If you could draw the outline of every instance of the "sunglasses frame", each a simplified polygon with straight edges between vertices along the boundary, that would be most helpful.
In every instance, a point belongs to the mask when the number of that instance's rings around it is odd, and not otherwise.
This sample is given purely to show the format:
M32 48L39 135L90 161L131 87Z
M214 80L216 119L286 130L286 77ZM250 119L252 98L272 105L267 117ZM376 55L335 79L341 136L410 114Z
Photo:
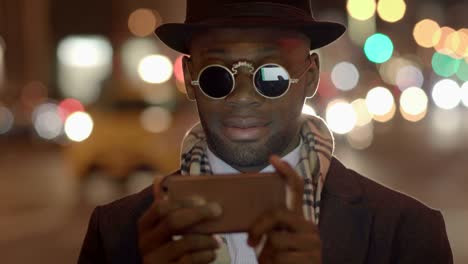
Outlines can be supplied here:
M236 79L235 77L238 73L238 68L242 67L246 67L249 69L249 73L252 77L252 82L255 89L258 94L268 99L277 99L283 97L288 92L291 85L299 82L306 72L313 66L311 61L302 73L296 78L291 78L291 76L287 69L283 66L279 64L275 63L266 63L261 65L255 69L252 63L245 61L239 61L234 63L231 70L227 67L223 65L219 64L211 64L206 66L200 71L198 75L198 79L191 81L191 85L199 87L201 92L207 97L214 100L220 100L224 99L230 95L234 91L236 84ZM272 97L262 94L257 86L256 86L254 78L259 70L268 65L273 65L278 66L284 69L288 76L289 83L287 88L281 95ZM233 81L232 87L230 88L230 92L226 95L222 97L212 97L205 93L199 82L200 78L204 71L211 67L220 67L226 70L230 74Z

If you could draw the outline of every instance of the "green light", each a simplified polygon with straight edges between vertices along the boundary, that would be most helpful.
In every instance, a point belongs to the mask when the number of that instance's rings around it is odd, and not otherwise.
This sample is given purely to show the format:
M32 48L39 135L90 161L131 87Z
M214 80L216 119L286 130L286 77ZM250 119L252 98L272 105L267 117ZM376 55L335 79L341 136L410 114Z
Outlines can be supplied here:
M456 72L458 78L463 81L467 82L468 80L468 62L466 60L462 59L460 62L458 72L457 70L457 74Z
M460 60L455 59L447 55L442 54L437 52L435 52L432 59L432 65L434 72L440 76L445 77L449 77L453 75L458 71L460 64Z
M378 63L383 63L390 59L393 53L394 46L390 38L384 34L378 33L369 37L366 41L364 47L364 51L366 56L371 62Z

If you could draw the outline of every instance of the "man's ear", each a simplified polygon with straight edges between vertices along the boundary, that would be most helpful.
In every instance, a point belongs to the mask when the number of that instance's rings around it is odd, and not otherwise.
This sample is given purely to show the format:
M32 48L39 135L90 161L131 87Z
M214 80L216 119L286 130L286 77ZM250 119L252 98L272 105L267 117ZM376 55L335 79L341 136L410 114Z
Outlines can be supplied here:
M195 87L191 84L192 80L193 80L191 76L191 72L193 68L190 58L186 56L183 56L182 60L183 70L185 85L187 93L187 98L192 101L195 101L195 90L194 92Z
M320 64L319 57L317 53L311 53L309 59L312 64L308 72L307 77L308 75L306 86L306 97L308 98L312 98L315 94L317 92L320 76Z

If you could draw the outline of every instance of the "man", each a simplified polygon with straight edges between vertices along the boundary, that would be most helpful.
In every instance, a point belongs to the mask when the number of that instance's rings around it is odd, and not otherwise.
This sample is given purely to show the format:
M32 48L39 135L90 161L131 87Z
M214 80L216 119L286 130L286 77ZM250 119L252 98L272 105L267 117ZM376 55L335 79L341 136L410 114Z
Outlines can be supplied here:
M165 196L163 179L156 179L155 184L139 193L107 205L96 208L92 215L80 257L79 263L310 263L453 263L441 213L431 209L413 199L377 184L344 167L333 155L333 139L324 122L320 118L300 116L304 101L314 95L319 81L319 57L309 51L331 43L344 33L344 26L336 23L316 21L311 15L309 1L230 1L188 0L186 22L182 24L165 24L155 31L161 40L174 49L189 55L183 61L188 98L196 101L201 123L193 127L182 143L181 170L175 173L188 175L275 171L283 177L292 191L292 205L289 209L266 212L245 233L209 235L191 234L175 237L194 225L218 218L223 210L218 204L195 197L182 201L169 201Z

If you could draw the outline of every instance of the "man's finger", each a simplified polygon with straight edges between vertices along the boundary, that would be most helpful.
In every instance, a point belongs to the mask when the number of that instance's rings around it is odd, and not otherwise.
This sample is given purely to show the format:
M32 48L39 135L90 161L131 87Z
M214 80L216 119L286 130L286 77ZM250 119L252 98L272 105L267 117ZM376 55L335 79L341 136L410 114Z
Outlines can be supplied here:
M276 210L265 214L256 220L249 231L249 244L253 246L257 244L260 240L262 236L267 234L275 230L286 230L290 232L297 233L311 233L316 232L316 228L313 223L307 221L296 214L288 210Z
M305 251L320 250L321 245L320 238L318 233L293 233L282 231L277 231L269 233L268 238L269 241L267 243L276 251L286 251L290 250L297 251Z
M202 206L190 208L180 208L170 213L155 227L145 232L140 233L140 246L141 250L146 251L150 250L172 238L173 235L178 235L182 233L187 229L205 220L215 219L220 216L222 212L219 204L210 203Z
M285 179L290 192L290 196L289 196L291 200L290 205L292 206L291 210L297 213L303 217L303 203L304 183L302 178L296 172L287 162L283 161L277 156L273 155L270 159L270 163L274 166L277 172Z
M179 240L172 241L164 245L157 250L152 252L147 255L147 259L157 261L155 262L161 263L176 262L185 255L193 253L193 252L211 250L216 250L219 246L217 242L211 235L206 235L193 234L189 235L185 235Z

